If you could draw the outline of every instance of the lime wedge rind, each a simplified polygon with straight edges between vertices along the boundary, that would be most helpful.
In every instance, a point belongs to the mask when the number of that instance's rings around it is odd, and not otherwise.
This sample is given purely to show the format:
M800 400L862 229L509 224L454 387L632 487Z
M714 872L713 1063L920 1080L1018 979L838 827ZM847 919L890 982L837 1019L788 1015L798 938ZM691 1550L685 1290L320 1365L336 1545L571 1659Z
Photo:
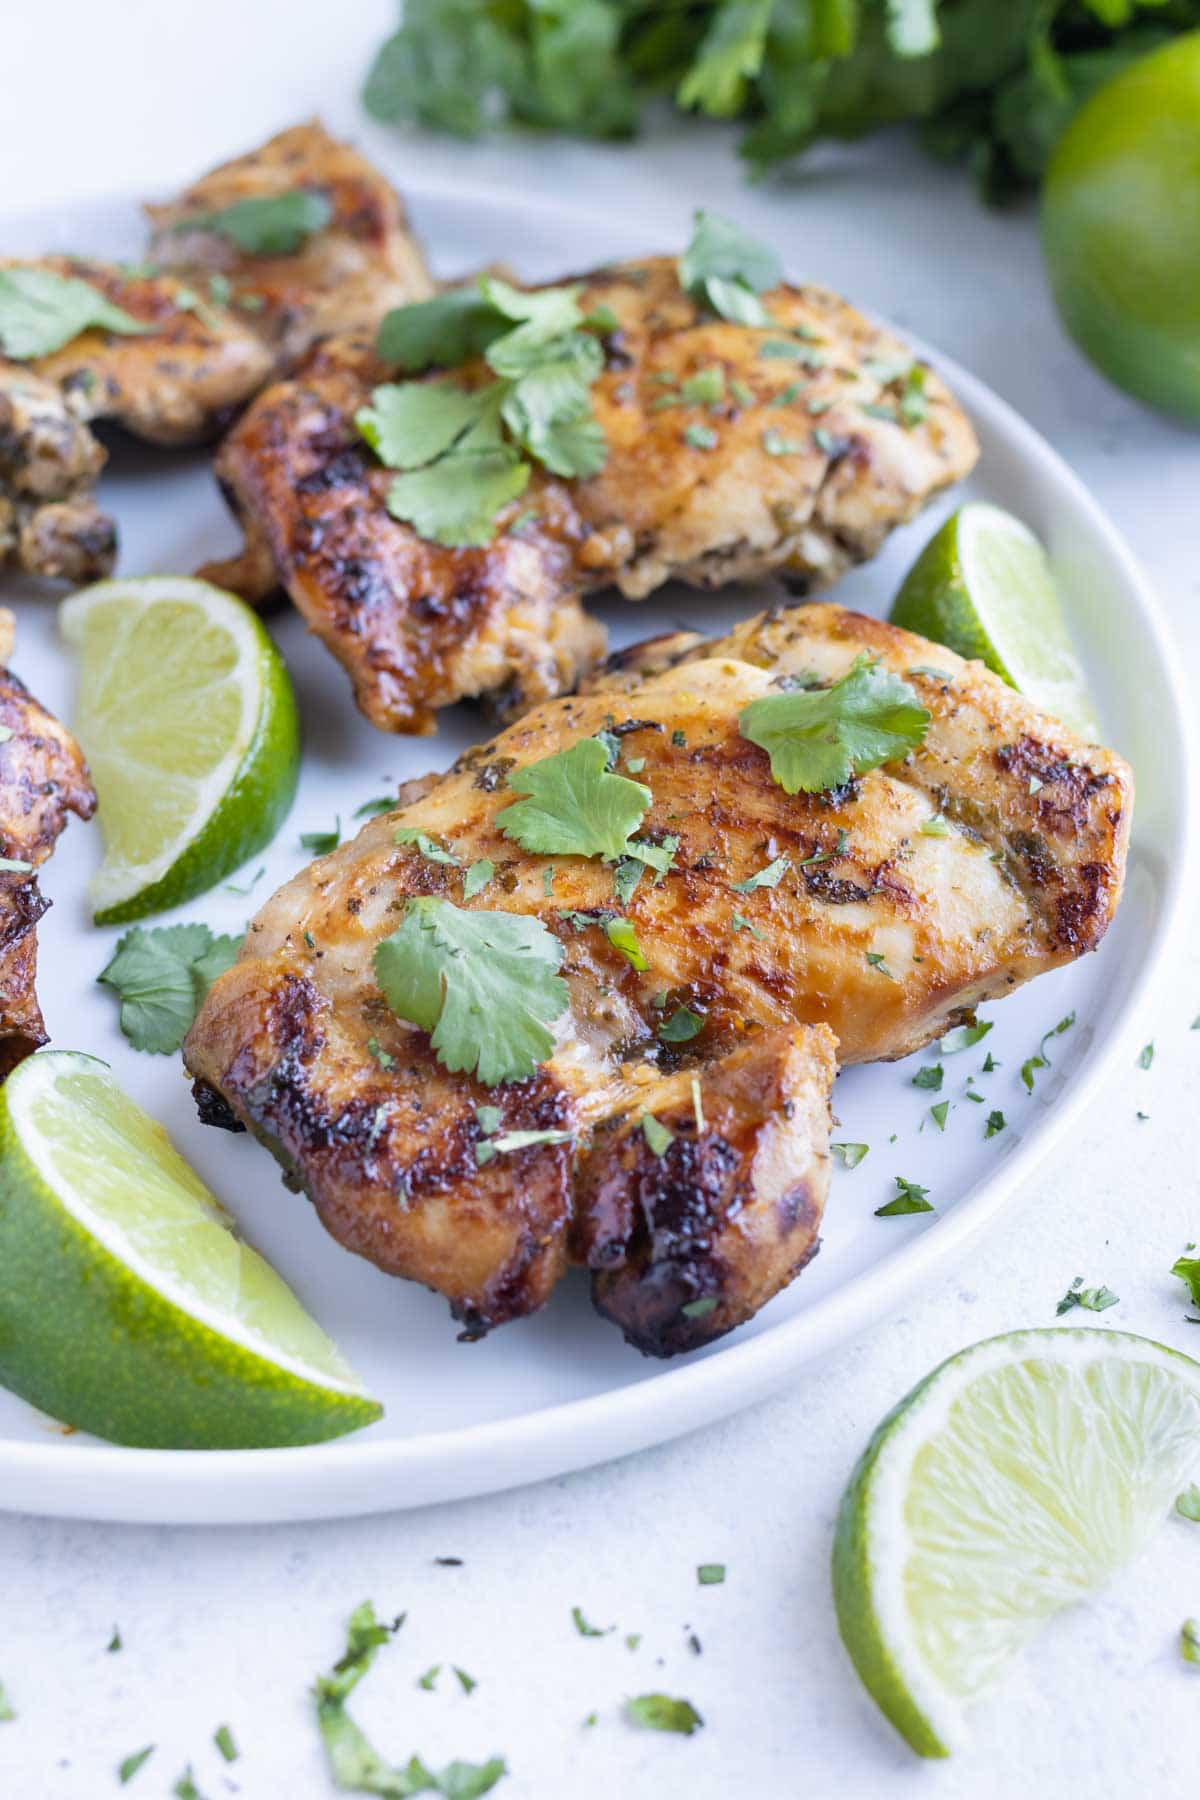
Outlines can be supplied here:
M1021 1649L1047 1616L1095 1591L1141 1550L1200 1461L1200 1363L1147 1339L1104 1329L1048 1328L988 1340L943 1363L883 1420L854 1471L839 1512L832 1570L840 1631L859 1675L881 1709L916 1751L927 1757L947 1756L967 1739L967 1705Z
M118 1442L157 1448L252 1448L322 1442L374 1421L382 1410L364 1392L338 1351L271 1267L224 1226L222 1210L155 1124L121 1093L105 1064L74 1052L49 1051L26 1060L0 1091L0 1255L6 1275L0 1291L0 1381L50 1416ZM64 1148L82 1137L91 1151L90 1174L79 1180L80 1158ZM156 1236L154 1206L165 1215Z
M271 841L290 809L299 777L300 730L294 694L280 654L257 617L236 597L191 577L155 576L98 583L62 603L61 633L81 659L81 681L75 728L93 771L107 855L89 886L96 923L124 923L182 903L208 890Z

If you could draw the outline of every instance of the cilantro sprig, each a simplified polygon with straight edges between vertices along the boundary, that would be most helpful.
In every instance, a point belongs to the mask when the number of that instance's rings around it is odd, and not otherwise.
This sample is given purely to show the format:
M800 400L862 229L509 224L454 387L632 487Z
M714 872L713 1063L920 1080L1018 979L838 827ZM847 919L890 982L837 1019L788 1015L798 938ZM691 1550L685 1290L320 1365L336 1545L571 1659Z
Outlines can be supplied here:
M98 288L80 278L63 276L48 270L17 267L0 270L0 350L13 360L28 360L53 353L88 329L97 328L125 335L143 334L155 330L155 325L138 320L112 302Z
M115 953L97 979L115 990L121 998L120 1029L136 1050L165 1055L179 1049L211 984L235 961L243 939L236 935L216 935L205 924L195 923L145 929L135 926L119 940Z
M592 407L590 387L603 368L603 351L595 333L610 322L581 312L581 285L524 291L486 273L474 285L387 314L377 335L380 354L408 373L455 367L481 353L494 379L466 389L449 379L380 385L355 417L359 430L386 466L401 471L388 492L388 510L427 538L449 547L484 546L492 540L497 513L526 489L534 461L565 479L596 475L607 459L607 442Z
M840 787L853 777L900 758L923 742L931 717L907 682L861 655L847 674L828 688L807 688L763 696L744 708L739 717L740 736L768 752L772 778L788 793L821 793Z
M521 914L463 909L438 897L409 898L402 926L377 946L374 957L375 975L388 1003L397 1015L431 1034L433 1051L447 1070L472 1072L487 1086L526 1078L553 1050L554 1034L549 1028L568 1008L568 987L558 973L563 953L560 943L539 920Z

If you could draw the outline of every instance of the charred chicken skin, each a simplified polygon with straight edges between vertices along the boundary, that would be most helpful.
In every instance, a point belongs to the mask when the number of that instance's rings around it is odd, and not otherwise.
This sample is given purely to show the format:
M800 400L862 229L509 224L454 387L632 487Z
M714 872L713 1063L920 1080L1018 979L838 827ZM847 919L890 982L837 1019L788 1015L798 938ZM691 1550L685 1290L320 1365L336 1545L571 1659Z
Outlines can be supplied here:
M80 750L63 727L34 700L17 677L5 667L0 672L0 854L11 867L0 868L0 1079L48 1040L36 994L37 925L50 903L40 892L36 871L49 857L71 811L83 820L92 816L96 800ZM0 662L7 664L12 650L12 615L0 610Z
M665 1355L706 1343L744 1320L791 1279L815 1250L828 1177L828 1105L835 1064L904 1056L1023 982L1097 946L1120 898L1132 800L1131 772L1117 755L1083 742L981 667L890 626L825 603L757 616L720 641L665 641L625 655L584 694L542 705L443 774L409 785L397 809L287 884L253 920L239 962L214 984L184 1048L205 1116L260 1136L341 1242L381 1266L440 1290L473 1334L538 1308L569 1261L591 1269L595 1303L644 1352ZM491 1088L441 1065L426 1034L391 1010L375 977L375 948L395 931L415 895L538 919L561 942L569 1004L554 1026L553 1050L529 1078ZM747 704L802 682L832 685L864 658L908 682L930 716L920 747L829 792L788 794L774 779L767 753L738 730ZM669 869L622 895L598 858L529 855L497 821L525 767L604 731L652 793L641 837L674 850ZM497 1108L500 1130L568 1135L481 1160L479 1106ZM683 1007L697 1023L684 1041L663 1042L662 1022ZM463 871L485 858L494 868L485 889L466 898ZM621 952L614 919L632 926L644 968Z
M426 296L432 287L397 194L366 160L312 123L282 133L258 150L210 173L172 205L146 208L155 229L148 263L131 266L63 256L0 263L0 268L31 268L86 282L148 330L126 333L92 327L49 354L20 362L0 358L0 560L34 574L86 581L111 571L117 534L91 498L91 487L106 458L89 425L105 420L152 444L175 446L204 442L220 434L254 393L329 330L370 329L391 307ZM249 254L203 221L241 200L270 198L299 190L323 197L329 208L328 222L286 255ZM197 229L181 229L194 216Z
M395 376L365 337L331 338L293 376L264 390L221 446L216 472L247 537L244 555L203 572L253 600L283 585L309 625L348 670L359 707L382 730L430 732L437 709L466 697L490 695L502 715L569 690L602 654L603 634L581 609L579 596L613 585L630 600L643 598L671 578L707 588L777 572L800 591L824 585L878 551L889 532L971 468L977 452L972 427L935 374L921 371L921 405L904 419L899 387L913 360L901 343L822 288L783 286L764 296L773 323L764 331L705 312L680 286L674 259L660 257L596 271L584 279L581 310L616 318L605 338L606 365L591 393L608 446L606 467L591 478L566 481L536 469L526 492L499 514L495 536L484 548L448 548L426 540L386 508L393 472L381 466L354 423L375 388ZM702 371L720 371L720 401L685 405L682 385ZM468 387L484 378L478 364L460 372Z

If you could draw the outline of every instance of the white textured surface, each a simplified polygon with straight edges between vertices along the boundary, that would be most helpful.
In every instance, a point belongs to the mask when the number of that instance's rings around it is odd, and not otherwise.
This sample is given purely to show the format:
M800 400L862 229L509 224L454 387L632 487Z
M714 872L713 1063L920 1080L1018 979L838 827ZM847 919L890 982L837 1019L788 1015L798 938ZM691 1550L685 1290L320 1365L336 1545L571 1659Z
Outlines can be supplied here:
M1200 1528L1171 1521L1143 1564L1101 1602L1053 1627L1000 1697L979 1709L973 1748L949 1766L917 1770L860 1694L836 1643L826 1579L832 1513L852 1460L881 1413L940 1357L997 1329L1052 1322L1054 1300L1076 1272L1122 1295L1107 1321L1191 1349L1179 1287L1165 1272L1185 1240L1200 1236L1200 1031L1200 954L1190 949L1159 1003L1154 1067L1117 1079L1079 1137L1041 1169L1030 1205L983 1244L971 1263L895 1318L881 1293L878 1330L802 1376L798 1392L668 1449L562 1482L442 1510L337 1525L209 1532L100 1528L0 1518L0 1674L20 1717L0 1727L0 1792L48 1800L113 1792L117 1760L151 1740L161 1746L130 1792L163 1795L189 1757L206 1796L227 1791L210 1732L227 1719L245 1754L228 1774L255 1800L327 1795L305 1686L339 1651L342 1618L364 1594L410 1619L361 1694L360 1716L395 1757L508 1754L512 1800L610 1795L891 1796L911 1792L989 1800L1091 1786L1113 1797L1182 1793L1194 1778L1200 1680L1176 1655L1180 1619L1200 1612ZM361 133L395 172L578 197L581 206L675 212L691 200L732 208L786 251L789 263L907 324L978 372L1044 431L1106 504L1164 594L1195 689L1200 686L1200 577L1195 556L1200 437L1140 412L1091 374L1061 335L1044 292L1031 218L985 215L961 182L894 142L823 155L790 181L745 192L718 135L675 129L656 144L616 148L535 143L471 147ZM160 189L310 110L350 127L356 77L391 13L382 0L339 11L298 0L89 8L62 0L6 21L0 189L8 203L131 185ZM656 1687L692 1697L707 1724L691 1741L633 1733L616 1714L622 1696ZM468 1699L445 1674L435 1695L416 1689L415 1675L435 1661L461 1663L481 1684ZM572 1604L619 1633L600 1641L577 1638L568 1615ZM726 1586L697 1589L695 1563L726 1560ZM463 1556L461 1570L434 1567L435 1555ZM126 1649L103 1650L116 1621ZM636 1653L623 1647L624 1631L645 1633Z

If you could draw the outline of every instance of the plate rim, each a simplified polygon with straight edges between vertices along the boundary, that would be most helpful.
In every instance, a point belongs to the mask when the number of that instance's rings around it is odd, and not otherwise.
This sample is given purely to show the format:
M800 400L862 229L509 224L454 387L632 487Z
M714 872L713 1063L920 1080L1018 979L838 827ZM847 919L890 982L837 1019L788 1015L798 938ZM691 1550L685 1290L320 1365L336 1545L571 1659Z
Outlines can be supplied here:
M880 1319L878 1294L860 1274L795 1316L700 1359L673 1364L640 1381L488 1422L379 1442L344 1438L322 1444L258 1450L167 1450L103 1444L32 1443L0 1437L0 1510L115 1521L193 1524L267 1523L369 1515L498 1492L618 1459L721 1420L769 1396L805 1363ZM995 423L1026 463L1043 466L1089 517L1093 532L1135 601L1170 708L1169 724L1181 753L1175 762L1179 801L1166 854L1163 904L1150 950L1112 1022L1107 1040L1086 1049L1070 1086L997 1170L962 1193L935 1225L889 1253L867 1273L887 1270L888 1316L1019 1198L1020 1187L1080 1118L1098 1088L1132 1047L1188 922L1193 867L1200 865L1196 812L1199 733L1194 724L1163 604L1124 537L1079 476L1037 429L983 380L906 328L900 335L943 373L968 414ZM415 204L497 205L636 237L638 227L603 210L580 209L469 180L406 180L402 196ZM118 205L131 200L127 191L6 208L9 218L30 217L79 204Z

